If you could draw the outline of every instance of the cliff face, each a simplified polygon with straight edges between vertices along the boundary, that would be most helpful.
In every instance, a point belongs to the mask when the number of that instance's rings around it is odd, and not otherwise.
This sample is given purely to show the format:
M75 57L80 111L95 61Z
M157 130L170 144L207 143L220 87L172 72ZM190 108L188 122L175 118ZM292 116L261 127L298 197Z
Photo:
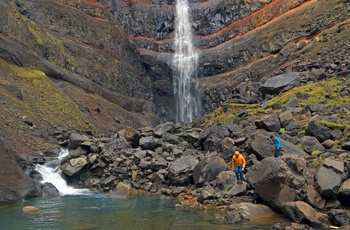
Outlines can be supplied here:
M210 111L232 95L232 91L243 91L236 87L244 82L250 95L260 95L259 86L268 78L277 74L292 71L302 72L317 69L326 69L330 64L339 67L336 73L328 77L337 76L338 72L346 73L349 69L349 42L346 37L349 32L349 1L345 0L328 1L324 0L298 0L294 1L284 0L250 0L244 1L208 0L206 1L191 1L192 21L192 26L194 33L194 43L200 53L199 73L201 77L201 84L205 93L203 99L205 108ZM110 8L122 25L127 34L139 47L141 54L153 56L159 60L169 63L173 52L172 47L175 22L174 13L174 2L164 1L115 1L114 5ZM255 97L251 100L258 100L262 98Z
M49 127L60 125L69 128L88 130L95 132L113 132L126 125L141 126L158 124L158 118L153 100L152 81L135 45L128 38L120 27L112 14L101 3L86 1L9 1L1 1L0 13L1 17L0 30L0 78L1 98L16 115L29 117L36 126Z
M169 66L173 53L175 22L175 1L135 1L95 1L83 0L67 1L63 0L55 1L34 0L26 1L7 0L0 3L0 76L1 98L3 111L1 115L5 120L9 114L20 122L9 122L13 125L23 121L24 117L40 130L52 130L52 127L60 126L97 133L112 132L129 125L136 127L157 124L160 119L171 121L174 117L174 106L172 78L172 71ZM254 0L236 1L204 0L202 1L190 1L191 21L194 34L194 43L199 52L199 66L200 84L204 90L203 101L206 112L212 111L222 102L238 92L249 101L258 101L263 99L259 87L267 78L289 71L308 72L318 69L325 73L328 77L345 76L349 69L349 19L350 5L348 0L327 1L323 0ZM2 123L3 131L7 128ZM22 127L15 127L17 131Z

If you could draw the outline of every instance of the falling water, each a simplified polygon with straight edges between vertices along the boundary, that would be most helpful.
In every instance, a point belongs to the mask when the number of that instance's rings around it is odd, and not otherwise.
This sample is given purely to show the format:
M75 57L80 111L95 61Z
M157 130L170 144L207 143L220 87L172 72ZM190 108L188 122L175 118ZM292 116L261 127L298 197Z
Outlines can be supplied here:
M175 53L173 61L174 77L173 81L174 83L174 92L176 100L176 121L182 121L186 123L192 122L195 117L199 115L200 111L200 93L197 75L198 57L198 53L194 50L191 27L189 19L189 6L187 0L177 0L176 7L176 18L175 39L174 50L175 48Z
M66 181L64 179L61 175L60 164L63 158L67 156L69 153L69 151L65 149L60 152L59 157L50 161L44 165L36 165L36 171L38 171L41 175L43 179L40 183L46 183L46 182L50 183L56 187L59 191L61 195L75 195L84 194L88 193L89 189L76 189L67 185Z

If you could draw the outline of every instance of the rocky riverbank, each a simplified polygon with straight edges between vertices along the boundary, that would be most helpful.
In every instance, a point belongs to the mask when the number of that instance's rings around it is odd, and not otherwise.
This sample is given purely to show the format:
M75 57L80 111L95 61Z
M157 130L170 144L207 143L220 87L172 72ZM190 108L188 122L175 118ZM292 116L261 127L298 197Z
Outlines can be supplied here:
M291 97L286 104L282 99L284 94L272 98L265 108L267 112L252 114L252 110L244 110L237 112L235 117L226 122L207 125L174 123L168 122L157 126L137 129L130 127L120 130L112 136L95 137L61 128L56 130L55 135L62 148L69 148L70 155L61 164L62 171L70 184L98 192L109 193L111 197L121 198L136 196L145 192L168 196L174 196L180 198L176 208L187 209L201 209L214 208L218 209L218 221L224 223L235 223L280 213L294 224L288 226L292 229L318 229L332 226L349 227L350 214L348 210L350 190L349 168L350 152L349 102L337 103L333 106L322 104L314 105L297 103L302 100L302 88L295 88L299 93L297 98ZM244 184L237 184L236 178L230 167L232 154L236 150L240 151L245 157L247 162ZM269 137L271 133L279 135L283 144L282 157L273 158L273 144ZM48 157L59 153L57 149L43 152L44 156L31 159L33 163L44 162ZM276 224L273 229L289 229L285 224ZM213 121L223 115L218 112L210 117ZM348 98L344 90L336 88L344 96L344 100ZM235 106L226 104L222 107L229 110ZM335 110L337 114L329 115ZM337 96L333 93L330 98ZM41 189L48 192L53 190Z

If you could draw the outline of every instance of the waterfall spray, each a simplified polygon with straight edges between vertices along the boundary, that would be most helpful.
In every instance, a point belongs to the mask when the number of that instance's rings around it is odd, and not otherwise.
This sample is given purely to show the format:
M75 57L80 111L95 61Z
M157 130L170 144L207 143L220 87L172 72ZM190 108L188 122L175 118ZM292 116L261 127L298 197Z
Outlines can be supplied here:
M195 117L199 115L200 111L200 93L197 73L198 61L198 54L194 49L192 39L192 34L189 16L189 6L187 0L177 0L176 5L176 17L175 40L174 48L175 50L175 54L173 60L173 64L174 76L173 80L174 84L174 92L176 100L176 121L182 121L186 123L192 122Z

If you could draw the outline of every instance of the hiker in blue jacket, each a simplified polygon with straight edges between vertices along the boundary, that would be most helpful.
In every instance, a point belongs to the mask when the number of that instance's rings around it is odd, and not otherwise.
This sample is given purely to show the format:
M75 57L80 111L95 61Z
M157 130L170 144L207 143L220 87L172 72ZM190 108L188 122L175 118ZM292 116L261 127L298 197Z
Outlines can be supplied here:
M281 155L281 151L282 147L280 139L276 136L272 135L270 135L270 138L274 141L274 145L275 149L274 154L275 157L279 157Z

